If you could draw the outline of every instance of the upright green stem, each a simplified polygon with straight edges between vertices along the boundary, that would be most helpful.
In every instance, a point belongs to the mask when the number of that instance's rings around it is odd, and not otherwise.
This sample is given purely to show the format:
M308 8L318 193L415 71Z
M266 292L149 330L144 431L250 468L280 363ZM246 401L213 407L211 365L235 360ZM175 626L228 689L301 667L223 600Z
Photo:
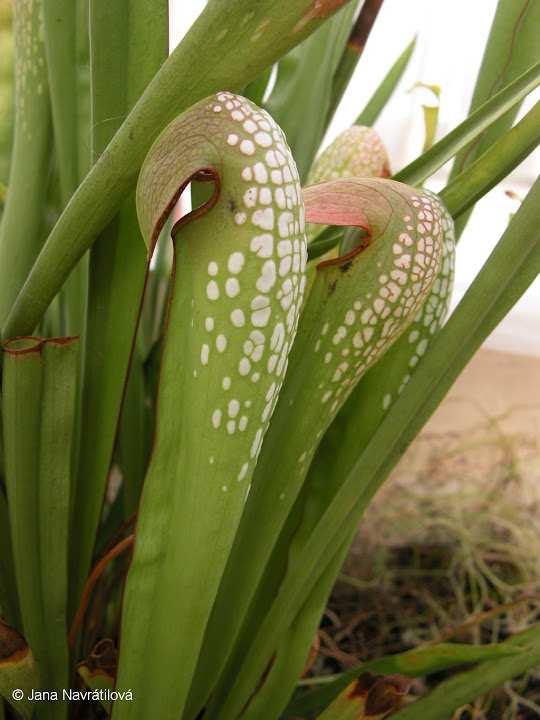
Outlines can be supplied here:
M287 632L277 647L276 655L270 667L269 672L261 688L249 703L244 715L246 720L257 720L265 716L265 712L270 717L281 717L306 664L309 652L318 629L322 613L335 582L336 570L342 566L348 553L352 537L350 532L341 543L329 553L316 585L308 596Z
M18 601L17 592L13 562L13 552L11 540L11 532L7 499L5 495L4 490L0 487L0 546L1 550L0 555L0 614L12 625L21 629L20 615L18 605Z
M355 124L369 127L373 126L392 95L403 75L408 65L416 45L416 36L405 49L392 66L362 111L356 119Z
M138 187L138 212L148 246L152 248L176 198L192 178L213 178L213 194L207 204L179 222L173 231L175 259L161 369L154 445L138 514L135 551L126 586L118 687L132 688L140 699L137 707L129 703L117 704L112 715L117 720L155 715L164 720L178 719L184 709L208 621L244 506L264 437L281 388L305 290L306 247L303 204L297 169L280 129L269 115L243 98L225 91L198 103L172 123L156 141L142 169ZM171 633L171 620L178 632Z
M41 411L41 426L39 460L40 469L38 498L39 510L39 549L44 638L48 664L42 675L47 687L61 691L70 685L69 651L67 645L68 609L68 550L70 543L70 520L72 473L75 430L75 416L79 362L78 341L67 338L59 341L47 341L43 349L43 391L40 399ZM64 701L52 706L52 715L56 720L68 717L68 705Z
M5 187L8 181L13 127L13 115L14 111L13 102L13 42L12 19L12 9L10 0L0 0L0 217L5 198Z
M76 606L90 566L114 444L123 393L127 379L128 366L136 331L147 266L146 250L137 222L134 197L130 196L123 204L114 220L104 229L90 253L88 304L81 433L73 527L75 538L72 555L73 601ZM92 120L93 159L97 162L124 119L166 58L168 50L168 21L167 2L155 0L134 6L129 0L90 0ZM151 53L148 49L149 35L152 39Z
M522 120L496 141L464 171L449 183L440 194L452 215L456 218L463 213L505 177L540 144L540 102L537 102Z
M90 169L91 163L91 104L90 81L89 52L89 6L90 0L78 0L77 5L76 51L77 69L77 152L78 184L82 181Z
M8 192L0 229L0 324L3 324L39 252L42 242L41 236L50 147L50 115L47 71L43 32L42 0L14 0L15 81L15 132Z
M69 685L69 657L67 645L67 592L69 520L74 420L78 363L77 340L69 338L44 341L36 338L18 338L4 344L3 417L11 419L4 427L6 462L6 479L16 575L24 632L33 651L39 670L42 688L60 692ZM38 718L67 718L67 706L64 702L53 705L44 703L37 707Z
M76 56L76 25L77 3L72 0L47 0L43 7L45 34L45 41L54 135L55 150L58 166L62 203L65 206L78 185L77 153L77 98L76 75L77 71Z
M64 208L77 188L79 175L78 166L78 97L77 78L78 70L77 57L78 3L73 0L47 0L44 5L45 36L53 125L55 152L58 167L62 208ZM63 293L62 303L65 314L63 332L70 334L82 334L84 330L84 314L86 302L86 264L81 260L66 281Z
M39 441L41 417L40 401L42 389L42 363L39 340L30 339L11 342L4 359L2 415L10 421L4 425L4 439L6 470L6 480L15 566L24 632L39 665L45 660L45 647L41 598L41 571L39 561L39 464Z

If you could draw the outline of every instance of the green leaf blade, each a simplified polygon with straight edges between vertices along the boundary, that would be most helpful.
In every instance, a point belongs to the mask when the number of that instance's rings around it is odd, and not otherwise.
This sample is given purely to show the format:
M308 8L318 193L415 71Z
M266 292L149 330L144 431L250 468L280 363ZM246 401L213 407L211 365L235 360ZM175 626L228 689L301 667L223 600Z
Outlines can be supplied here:
M147 273L147 255L136 217L135 198L131 195L122 205L113 221L103 230L90 252L87 320L81 418L81 436L74 512L77 522L74 528L74 549L72 555L72 605L77 604L90 567L117 430L130 359L133 349ZM101 155L123 120L167 57L168 41L168 16L166 4L158 0L135 7L125 0L110 3L96 0L91 4L90 23L91 38L92 150L95 161ZM151 53L146 42L149 35L153 38Z
M47 340L36 338L20 338L4 344L3 416L11 419L4 428L4 442L6 450L6 479L17 585L24 631L34 654L43 689L62 691L69 681L69 655L67 645L67 605L70 502L78 360L77 338L62 338ZM67 705L58 705L56 717L67 717ZM43 705L39 716L49 717L50 707Z
M431 693L398 712L393 716L398 720L416 720L419 716L426 720L446 720L454 711L483 694L499 687L509 680L523 674L528 670L537 667L540 663L540 629L535 627L527 632L512 638L504 643L509 649L521 646L521 652L513 656L482 662L477 668L463 672L439 684Z
M416 36L405 49L392 66L362 111L358 116L355 122L356 125L372 127L395 91L404 73L408 66L416 45ZM408 182L406 179L402 182Z
M419 185L455 155L479 137L497 121L517 105L540 84L540 62L537 62L507 86L488 99L467 118L426 152L395 175L394 179L413 185Z

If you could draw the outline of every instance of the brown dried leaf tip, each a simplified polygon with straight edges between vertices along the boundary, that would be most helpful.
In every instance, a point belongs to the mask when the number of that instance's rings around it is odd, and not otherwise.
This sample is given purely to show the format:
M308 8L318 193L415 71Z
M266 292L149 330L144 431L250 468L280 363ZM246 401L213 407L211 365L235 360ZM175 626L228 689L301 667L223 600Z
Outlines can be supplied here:
M352 700L361 698L364 704L363 713L359 715L358 720L366 719L373 720L382 720L401 707L402 702L410 687L410 681L403 677L397 675L387 676L377 676L365 671L351 687L347 696Z
M293 31L298 32L306 26L311 21L320 19L324 19L348 2L348 0L312 0L304 16L296 24Z
M87 673L89 678L93 678L99 675L104 676L114 681L116 675L118 659L118 652L112 639L103 639L96 644L87 659L79 665L79 671L83 676Z
M23 636L0 619L0 666L12 663L17 663L29 654L29 648Z

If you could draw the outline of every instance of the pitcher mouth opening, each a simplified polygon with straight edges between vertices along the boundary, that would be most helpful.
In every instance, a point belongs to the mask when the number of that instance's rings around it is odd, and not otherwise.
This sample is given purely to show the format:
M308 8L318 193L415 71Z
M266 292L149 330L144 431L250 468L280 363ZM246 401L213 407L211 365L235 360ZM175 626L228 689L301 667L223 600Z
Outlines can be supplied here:
M336 257L321 261L316 266L317 270L332 266L338 266L338 267L346 265L352 261L357 256L366 250L371 244L373 239L370 233L368 231L360 240L360 242L353 248L347 252Z
M155 226L152 233L149 251L149 255L151 258L161 231L179 199L187 188L192 182L213 183L214 187L213 192L209 199L199 206L193 209L178 219L173 225L171 231L171 236L173 240L180 229L184 224L205 214L214 207L218 200L221 192L221 179L218 170L213 167L204 167L197 170L182 183L167 205Z

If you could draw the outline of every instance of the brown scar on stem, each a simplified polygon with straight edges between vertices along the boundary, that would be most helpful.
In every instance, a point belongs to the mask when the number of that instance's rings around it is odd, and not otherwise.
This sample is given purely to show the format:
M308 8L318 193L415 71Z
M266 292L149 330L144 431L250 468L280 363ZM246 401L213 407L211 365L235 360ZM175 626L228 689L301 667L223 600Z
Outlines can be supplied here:
M85 614L91 595L93 589L99 580L103 572L111 561L129 549L133 547L135 538L134 532L118 543L101 558L92 570L86 581L77 610L74 617L68 636L68 644L73 648Z
M308 23L314 20L320 20L324 19L346 4L350 0L312 0L311 4L306 13L296 24L293 29L294 33L298 32L304 28Z
M360 55L363 51L384 0L366 0L356 21L347 42L347 46L356 53Z
M259 692L265 683L275 662L277 657L277 653L274 653L266 667L264 672L259 681L256 687L246 701L240 713L239 717L245 714L245 713L258 692Z
M320 646L320 637L317 631L314 637L310 649L301 677L304 678L308 673L317 658L319 652Z

